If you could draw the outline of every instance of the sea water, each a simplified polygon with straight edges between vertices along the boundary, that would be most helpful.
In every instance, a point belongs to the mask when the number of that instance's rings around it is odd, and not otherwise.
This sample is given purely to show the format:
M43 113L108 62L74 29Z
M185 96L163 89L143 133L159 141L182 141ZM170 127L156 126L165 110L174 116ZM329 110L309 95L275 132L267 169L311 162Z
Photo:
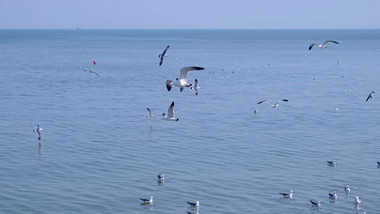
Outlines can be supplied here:
M309 30L269 31L253 30L166 30L160 31L138 30L0 30L0 213L176 213L197 212L185 203L200 201L199 213L354 213L358 212L379 213L380 189L377 163L380 159L380 94L373 94L373 99L364 102L372 90L380 90L380 30ZM199 96L188 87L182 92L175 86L169 93L164 82L179 77L181 68L186 66L202 66L205 70L189 72L188 77L190 84L199 79ZM161 115L174 100L177 122L161 121ZM337 40L339 44L328 43L327 49L307 49L311 43L323 43L326 39ZM163 66L159 66L159 54L170 44ZM264 100L275 102L288 98L275 109L266 103L256 104ZM139 198L148 198L153 195L154 204L141 206ZM279 192L295 191L292 200L282 199ZM41 142L33 131L37 123L43 128ZM321 209L311 207L310 199L322 201ZM337 191L338 198L335 203L328 198L328 192ZM161 171L165 176L165 183L158 184L156 175ZM359 196L363 203L355 208L354 196ZM147 107L151 109L156 118L147 118ZM336 166L329 166L326 160L337 160ZM348 185L352 192L346 196L343 188ZM87 71L96 71L99 77Z

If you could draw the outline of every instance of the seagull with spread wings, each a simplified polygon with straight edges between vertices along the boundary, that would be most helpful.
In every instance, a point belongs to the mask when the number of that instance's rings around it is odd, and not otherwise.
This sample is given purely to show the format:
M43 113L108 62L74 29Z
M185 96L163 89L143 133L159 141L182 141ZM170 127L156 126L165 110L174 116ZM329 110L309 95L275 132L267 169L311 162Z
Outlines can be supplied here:
M332 43L339 44L338 42L331 40L326 40L325 42L321 44L317 44L313 43L309 46L309 50L310 50L315 46L317 45L319 48L324 49L328 47L326 46L328 43Z
M193 84L189 84L187 79L188 73L189 71L198 70L204 70L204 68L203 67L191 66L189 67L185 67L181 69L180 76L179 78L175 78L177 79L173 82L172 80L167 80L166 83L167 90L170 91L173 85L178 87L180 88L180 92L182 92L185 87L191 87L192 85Z

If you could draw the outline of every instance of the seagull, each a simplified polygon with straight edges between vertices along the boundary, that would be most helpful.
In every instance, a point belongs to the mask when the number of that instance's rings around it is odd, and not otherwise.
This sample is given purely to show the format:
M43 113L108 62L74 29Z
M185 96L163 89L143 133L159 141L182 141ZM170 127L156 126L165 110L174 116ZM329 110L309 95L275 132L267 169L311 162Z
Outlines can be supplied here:
M197 207L197 209L200 205L199 201L194 202L196 203L191 202L187 202L190 206L195 207Z
M292 199L293 194L293 190L290 190L290 193L286 193L280 192L278 193L284 197L282 198L287 198Z
M147 107L148 113L147 119L148 118L154 118L154 114L153 116L152 113L150 109L148 108Z
M357 195L355 198L355 204L357 204L357 205L361 203L361 201L359 197Z
M272 108L274 108L278 107L279 103L280 102L275 103L271 103L273 102L266 100L264 100L259 102L256 104L260 104L265 102L266 103L270 104ZM280 101L287 102L289 101L287 99L283 99Z
M33 131L33 132L37 132L38 136L38 140L41 140L42 134L41 136L41 132L43 129L39 126L41 125L37 124L34 130Z
M337 165L336 164L336 160L332 160L334 161L327 161L328 165L333 166Z
M374 98L373 97L372 94L376 93L376 91L372 91L368 96L366 100L366 102L370 99Z
M160 61L159 65L160 67L163 63L164 58L168 55L166 53L169 47L169 45L168 45L165 50L164 50L162 54L159 54Z
M347 186L343 189L345 190L346 194L350 193L350 191L351 191L349 186Z
M88 70L84 69L83 71L95 74L96 75L100 78L101 78L98 73L93 70Z
M329 198L335 200L337 199L337 195L335 190L334 193L330 193L329 191Z
M168 114L167 115L164 113L162 114L163 118L162 119L170 121L179 121L179 118L175 118L174 115L174 101L173 101L168 110Z
M160 172L157 176L159 184L160 182L161 184L164 180L164 174L163 174Z
M187 211L187 214L193 214L191 212ZM199 214L199 212L195 212L195 214Z
M197 90L199 89L198 85L198 81L196 78L195 81L194 87L192 87L190 88L195 90L195 94L198 95L199 91Z
M332 42L330 43L340 44L338 42L331 40L326 40L325 42L319 45L317 44L313 43L309 46L309 50L310 50L316 45L318 45L318 47L322 49L327 48L327 43Z
M378 160L377 162L378 166L380 166L380 162Z
M192 67L185 67L181 69L180 76L179 78L175 78L177 79L173 82L172 80L167 80L166 83L167 90L170 91L172 87L172 85L179 87L180 87L180 92L182 92L185 86L186 87L191 87L192 85L187 82L187 76L189 71L196 70L204 70L204 68L202 67L190 66Z
M150 196L150 199L139 198L142 202L143 200L142 205L150 204L153 204L153 196Z
M319 201L310 200L310 201L313 206L320 207L321 206L321 202Z

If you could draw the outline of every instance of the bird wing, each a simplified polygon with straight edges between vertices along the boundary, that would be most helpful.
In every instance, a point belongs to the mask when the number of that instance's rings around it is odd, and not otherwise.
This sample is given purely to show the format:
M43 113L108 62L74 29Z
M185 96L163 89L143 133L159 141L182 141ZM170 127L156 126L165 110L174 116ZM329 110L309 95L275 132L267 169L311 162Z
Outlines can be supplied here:
M272 101L264 100L259 102L256 104L260 104L265 102L266 103L270 104L271 106L275 105L271 102Z
M332 42L330 43L340 44L338 42L331 40L327 40L321 45L324 46L328 44L326 43Z
M166 83L167 90L170 91L172 87L172 81L171 80L167 80Z
M138 198L144 202L148 202L149 200L148 199Z
M366 102L370 99L372 98L372 93L370 93L366 100Z
M189 67L185 67L181 69L180 75L180 79L187 79L187 75L189 71L196 70L204 70L204 68L203 67L191 66Z
M173 101L168 110L168 118L174 118L174 101Z
M280 101L287 102L288 102L288 99L283 99Z
M311 45L310 43L309 50L310 50L316 45L318 44L313 43Z
M149 117L152 117L152 113L150 109L148 107L147 109L149 113Z

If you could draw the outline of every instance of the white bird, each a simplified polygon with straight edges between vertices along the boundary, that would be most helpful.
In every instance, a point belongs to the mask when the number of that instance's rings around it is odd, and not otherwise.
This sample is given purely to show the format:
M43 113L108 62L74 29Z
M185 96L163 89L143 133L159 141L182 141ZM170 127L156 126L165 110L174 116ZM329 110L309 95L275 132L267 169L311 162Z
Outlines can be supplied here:
M41 140L42 137L41 132L43 129L39 126L41 125L37 124L34 130L33 131L33 132L37 132L38 136L38 140Z
M195 81L194 87L191 87L191 89L194 89L196 95L198 95L199 91L198 89L199 89L198 85L198 81L196 78Z
M271 103L273 102L266 100L264 100L259 102L256 104L269 103L267 104L271 105L272 108L274 108L278 107L279 103L280 102L275 103ZM280 101L287 102L289 101L287 99L283 99Z
M360 204L361 202L360 198L357 196L355 198L355 204Z
M191 202L187 202L190 206L199 208L200 204L199 201L194 202L196 203Z
M319 45L314 43L313 43L309 46L309 50L310 50L316 45L318 45L318 47L322 49L327 48L326 44L330 42L332 43L339 44L338 42L331 40L326 40L324 43L320 44Z
M95 74L97 76L100 78L101 78L98 73L93 70L88 70L84 69L83 71Z
M149 108L147 108L148 112L148 114L147 118L154 118L154 116Z
M142 201L142 205L151 204L153 204L153 196L150 196L150 199L140 198L138 198Z
M180 76L179 78L175 78L177 79L173 82L172 80L167 80L166 83L167 90L170 91L172 87L172 85L179 87L181 92L183 91L184 87L191 87L192 85L193 84L189 84L187 81L188 72L194 70L204 70L204 68L202 67L190 66L192 67L185 67L181 69Z
M328 165L333 166L335 166L337 162L335 161L337 160L332 160L334 161L327 161Z
M164 50L162 54L159 54L160 61L159 65L160 67L163 63L164 58L168 55L166 53L169 47L169 45L168 45L165 50Z
M292 199L293 194L293 190L290 190L290 193L286 193L280 192L278 193L284 197L282 198L287 198Z
M351 191L349 186L346 186L344 189L347 194L351 192L349 191Z
M162 114L163 118L162 119L170 121L179 121L179 118L175 118L174 115L174 101L173 101L168 110L168 114L167 115L164 113Z
M330 193L329 191L329 198L333 200L336 200L337 199L337 195L335 190L333 193Z
M163 174L160 172L157 176L159 184L160 183L162 183L163 182L165 178L164 179L164 174Z
M366 102L370 99L374 98L373 97L372 94L376 93L376 91L372 91L368 96L366 100Z
M321 206L321 202L320 201L310 200L310 201L313 206L320 207Z

